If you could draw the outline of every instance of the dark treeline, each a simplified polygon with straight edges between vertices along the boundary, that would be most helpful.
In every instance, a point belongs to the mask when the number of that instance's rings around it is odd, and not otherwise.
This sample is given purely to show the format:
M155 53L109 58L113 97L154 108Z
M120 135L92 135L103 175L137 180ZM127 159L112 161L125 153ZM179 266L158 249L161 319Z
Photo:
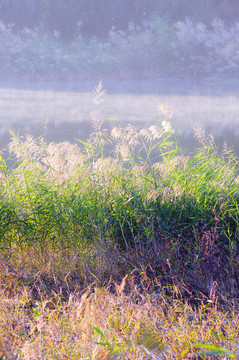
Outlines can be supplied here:
M188 17L198 22L202 22L209 25L213 18L219 18L228 23L234 22L239 20L239 13L238 0L129 0L39 0L0 0L0 20L6 25L11 24L13 30L16 32L25 28L43 27L48 34L58 31L63 39L71 39L80 34L84 36L104 38L113 27L117 30L126 30L130 21L139 26L144 22L156 17L162 17L171 22L182 20Z

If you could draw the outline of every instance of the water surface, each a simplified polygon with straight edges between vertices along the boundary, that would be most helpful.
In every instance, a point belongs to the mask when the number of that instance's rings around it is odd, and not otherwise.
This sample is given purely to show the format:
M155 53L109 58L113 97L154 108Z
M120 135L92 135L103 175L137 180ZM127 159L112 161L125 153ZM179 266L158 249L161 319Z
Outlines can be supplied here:
M239 132L239 81L214 81L210 79L206 81L175 79L159 79L157 80L120 81L105 81L103 85L106 92L104 103L97 107L93 104L93 88L98 85L98 81L74 82L34 82L0 83L0 136L1 148L6 147L10 139L9 130L23 135L27 132L37 136L45 134L47 141L67 141L75 142L76 137L85 140L92 130L92 120L97 117L104 118L108 127L123 126L130 123L140 127L148 127L158 121L162 116L158 110L159 104L166 104L175 112L171 122L176 129L180 127L185 147L189 147L193 144L192 123L197 123L206 130L212 133L218 144L225 142L233 145L239 155L239 148L238 140Z

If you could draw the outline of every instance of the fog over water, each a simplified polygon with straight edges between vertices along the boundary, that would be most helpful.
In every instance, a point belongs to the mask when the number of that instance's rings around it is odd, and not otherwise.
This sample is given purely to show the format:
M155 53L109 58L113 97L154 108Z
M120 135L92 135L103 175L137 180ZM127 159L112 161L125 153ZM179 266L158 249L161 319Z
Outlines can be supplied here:
M109 128L130 123L138 127L148 127L158 122L162 117L158 110L159 104L166 104L173 110L172 126L181 130L182 146L189 150L198 145L193 136L193 123L197 123L204 129L212 134L220 147L225 141L239 153L239 57L239 9L237 0L227 0L220 2L213 0L203 1L199 7L189 0L174 1L170 0L132 0L128 1L88 0L1 0L0 17L0 147L5 149L10 140L10 130L22 136L28 132L36 137L44 135L46 141L65 141L76 142L76 138L85 141L92 131L92 119L100 116ZM93 91L102 78L106 94L99 110L93 103Z
M153 80L103 81L103 87L106 92L100 114L105 120L107 126L111 128L115 126L124 126L130 123L138 127L148 127L157 122L162 116L158 110L158 104L167 104L173 111L172 126L181 130L182 144L186 149L191 149L193 145L197 145L192 132L192 123L196 123L209 132L215 137L216 143L221 145L224 141L233 146L239 155L239 148L238 140L239 132L239 81L208 81L173 79L158 79ZM0 134L1 148L5 148L10 140L9 130L22 135L29 133L37 137L44 134L47 141L65 141L76 142L76 138L86 140L92 129L92 119L99 115L99 111L93 103L93 89L98 85L98 81L56 82L35 82L0 82L0 119L1 129Z

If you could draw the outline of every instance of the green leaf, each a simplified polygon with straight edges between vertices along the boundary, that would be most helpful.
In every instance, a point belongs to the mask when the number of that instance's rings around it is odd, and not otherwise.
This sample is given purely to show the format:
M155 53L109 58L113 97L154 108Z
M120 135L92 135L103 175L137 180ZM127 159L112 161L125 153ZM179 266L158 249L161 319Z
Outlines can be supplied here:
M79 141L81 143L86 146L91 148L95 149L97 148L93 145L85 142L79 139L75 138L75 140Z
M110 346L110 344L108 343L99 342L95 342L93 343L98 345L105 346Z
M106 346L111 346L111 345L106 338L104 334L99 328L95 327L93 327L93 330L97 332L102 338L105 342L93 342L96 344Z
M205 349L211 350L209 352L197 353L197 355L202 355L200 356L207 355L225 355L231 358L236 358L236 355L228 350L211 344L199 344L195 347Z

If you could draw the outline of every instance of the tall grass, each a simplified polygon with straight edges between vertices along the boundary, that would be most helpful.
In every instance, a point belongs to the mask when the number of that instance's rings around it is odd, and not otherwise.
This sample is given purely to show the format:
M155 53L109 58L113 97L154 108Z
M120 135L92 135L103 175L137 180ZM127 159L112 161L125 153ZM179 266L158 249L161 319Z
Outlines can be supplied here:
M195 135L200 143L200 149L187 156L182 149L178 148L176 136L166 116L170 116L170 112L161 106L160 111L164 113L160 123L144 129L137 129L130 125L125 128L114 128L111 132L103 128L103 121L95 119L94 130L87 143L79 141L79 145L73 145L66 142L45 144L43 138L35 139L28 134L25 139L14 136L9 146L11 158L16 163L10 169L2 157L1 164L2 171L1 180L1 245L3 250L11 251L16 245L25 248L44 250L48 247L53 250L64 248L66 252L74 252L78 260L79 253L90 246L95 251L109 251L110 247L129 252L131 248L140 257L140 252L144 252L144 246L152 251L152 255L148 254L146 261L156 261L155 252L169 251L172 258L177 255L167 248L171 241L179 246L182 256L189 257L191 270L207 272L212 281L219 281L220 269L232 272L231 263L224 264L222 252L233 255L237 251L238 221L238 166L237 159L229 149L220 154L212 138L195 126ZM96 104L101 102L102 89L98 88L95 93L97 97ZM230 281L236 281L233 276ZM184 266L185 277L187 272Z
M239 270L238 261L238 160L228 148L220 153L211 137L195 126L195 135L199 141L199 148L189 155L178 147L178 139L171 126L169 109L160 105L161 118L158 123L143 129L137 129L130 125L125 128L104 129L104 124L99 117L95 119L93 132L87 142L80 141L75 145L66 142L46 144L43 138L35 139L29 135L24 138L13 137L9 147L11 159L1 159L1 195L0 212L1 280L0 321L2 352L6 358L37 359L69 358L102 359L125 358L140 359L179 358L205 349L214 354L235 357L237 345L238 323L237 307ZM95 91L95 103L100 107L103 94L101 84ZM8 311L11 320L5 319ZM225 345L230 351L222 350Z

